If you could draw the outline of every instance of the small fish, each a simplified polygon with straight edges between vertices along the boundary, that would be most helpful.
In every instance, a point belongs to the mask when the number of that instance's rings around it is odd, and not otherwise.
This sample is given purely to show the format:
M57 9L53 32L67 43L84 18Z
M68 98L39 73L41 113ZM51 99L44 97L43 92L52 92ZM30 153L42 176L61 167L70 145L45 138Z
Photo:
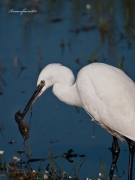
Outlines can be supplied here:
M15 119L18 124L19 129L21 134L22 134L23 138L25 138L25 140L29 138L29 131L30 129L26 122L24 121L23 116L24 118L23 114L23 112L22 114L19 110L15 115Z

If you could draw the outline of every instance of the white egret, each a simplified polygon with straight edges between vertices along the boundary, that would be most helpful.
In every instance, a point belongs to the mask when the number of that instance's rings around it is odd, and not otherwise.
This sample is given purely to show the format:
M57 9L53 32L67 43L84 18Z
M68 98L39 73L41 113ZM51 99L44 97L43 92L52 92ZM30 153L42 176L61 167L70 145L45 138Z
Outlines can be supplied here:
M128 180L132 180L132 170L134 151L134 144L132 140L135 140L135 85L133 81L121 70L112 66L106 64L100 63L93 63L82 68L79 72L77 76L76 83L72 71L68 68L59 64L50 64L45 67L41 72L38 78L37 87L33 95L22 113L18 111L15 116L17 121L23 120L24 116L35 101L47 88L53 86L53 92L57 98L69 105L81 107L91 116L92 120L99 124L103 128L107 131L112 134L115 147L113 151L113 160L111 166L109 175L109 179L112 180L114 171L119 154L120 150L118 143L117 138L128 143L129 147L129 159ZM29 131L28 127L24 125L25 132Z

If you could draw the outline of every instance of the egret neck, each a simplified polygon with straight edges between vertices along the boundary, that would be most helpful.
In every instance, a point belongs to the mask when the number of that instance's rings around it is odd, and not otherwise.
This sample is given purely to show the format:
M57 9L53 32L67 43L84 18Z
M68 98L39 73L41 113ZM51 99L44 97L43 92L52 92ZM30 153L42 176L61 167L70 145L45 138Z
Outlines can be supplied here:
M76 83L71 86L67 85L68 84L55 83L53 87L53 92L57 98L69 105L75 106L82 107L81 99L80 98L77 90Z

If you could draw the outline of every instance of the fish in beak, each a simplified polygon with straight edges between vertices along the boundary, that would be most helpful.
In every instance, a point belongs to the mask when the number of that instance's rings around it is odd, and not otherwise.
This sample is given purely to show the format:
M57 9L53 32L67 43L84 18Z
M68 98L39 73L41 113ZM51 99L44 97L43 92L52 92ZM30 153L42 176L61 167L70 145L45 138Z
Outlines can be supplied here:
M43 79L38 86L37 85L36 89L33 94L29 101L24 109L24 110L21 114L20 110L16 112L15 117L15 119L18 124L18 125L20 132L25 139L25 140L29 138L29 131L30 129L26 122L24 121L24 117L32 106L33 104L40 94L42 89L45 85L45 81Z

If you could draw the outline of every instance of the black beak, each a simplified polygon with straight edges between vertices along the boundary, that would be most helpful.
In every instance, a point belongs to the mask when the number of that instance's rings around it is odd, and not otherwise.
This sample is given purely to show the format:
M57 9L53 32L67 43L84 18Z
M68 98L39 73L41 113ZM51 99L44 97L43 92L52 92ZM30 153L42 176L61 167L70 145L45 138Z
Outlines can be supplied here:
M38 86L37 86L35 91L29 101L24 109L25 110L21 113L20 111L16 112L15 117L16 122L18 123L19 129L23 137L25 137L26 140L29 136L28 137L29 131L29 126L25 123L24 118L24 117L27 113L28 111L31 107L34 102L38 96L38 95L42 89L45 85L45 81L42 80Z

